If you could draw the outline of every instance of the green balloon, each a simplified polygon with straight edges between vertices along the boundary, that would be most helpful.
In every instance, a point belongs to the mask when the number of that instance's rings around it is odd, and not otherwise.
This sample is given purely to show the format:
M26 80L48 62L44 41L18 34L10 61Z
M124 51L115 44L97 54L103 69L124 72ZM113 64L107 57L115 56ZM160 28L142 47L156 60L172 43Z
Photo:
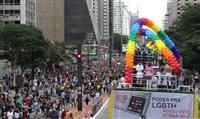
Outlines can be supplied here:
M156 35L154 34L153 34L152 34L150 38L153 43L156 43L154 42L160 38Z
M131 33L129 37L129 39L131 39L132 40L137 38L137 33Z
M157 33L160 38L164 39L168 37L166 33L164 31L160 31Z

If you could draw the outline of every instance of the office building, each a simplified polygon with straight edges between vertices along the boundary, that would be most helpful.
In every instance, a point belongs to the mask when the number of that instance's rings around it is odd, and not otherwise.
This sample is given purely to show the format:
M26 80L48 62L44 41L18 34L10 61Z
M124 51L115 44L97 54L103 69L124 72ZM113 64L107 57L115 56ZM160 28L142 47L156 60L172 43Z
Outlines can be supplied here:
M85 39L92 38L96 39L93 41L97 42L100 36L108 38L109 33L108 20L109 16L105 14L108 10L108 0L104 0L103 6L101 9L102 1L96 0L0 0L0 17L6 24L10 23L21 24L26 24L35 26L39 28L44 34L45 38L51 40L64 41L71 44L83 43ZM101 15L101 10L105 11L103 18ZM102 29L102 35L100 32Z
M109 0L101 0L100 5L101 3L100 7L101 5L100 14L100 21L99 19L100 23L100 39L109 39Z
M114 0L113 9L113 32L116 33L124 35L129 35L129 30L130 32L129 28L130 22L129 10L128 10L126 5L124 4L125 3L120 1L122 0Z
M68 44L74 44L74 45L78 43L83 44L85 39L90 38L94 39L96 42L98 39L97 30L97 25L95 21L96 21L93 13L92 4L91 0L65 0L64 5L64 15L65 19L64 23L65 23L64 27L65 31L65 42Z
M188 6L190 4L195 4L200 3L200 0L168 0L167 3L167 14L165 14L165 24L164 22L165 29L169 28L173 23L175 19L179 17L180 16L182 11L181 8L181 7L186 6Z
M64 25L65 27L64 20L65 16L64 7L64 0L37 0L36 5L36 24L35 26L42 30L43 33L46 39L59 41L63 41L65 40L64 33Z
M0 17L4 22L6 24L14 23L15 24L24 24L35 25L35 19L36 9L35 4L36 6L36 0L0 0Z

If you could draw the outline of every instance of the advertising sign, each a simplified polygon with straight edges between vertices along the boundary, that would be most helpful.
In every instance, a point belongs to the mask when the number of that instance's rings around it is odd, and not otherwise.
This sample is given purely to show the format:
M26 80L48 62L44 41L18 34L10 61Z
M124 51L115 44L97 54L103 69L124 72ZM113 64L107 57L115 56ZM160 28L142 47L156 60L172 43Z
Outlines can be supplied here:
M194 94L176 93L155 92L134 91L115 90L114 93L113 97L113 101L112 118L135 119L190 119L194 118L194 113L193 115L194 109Z

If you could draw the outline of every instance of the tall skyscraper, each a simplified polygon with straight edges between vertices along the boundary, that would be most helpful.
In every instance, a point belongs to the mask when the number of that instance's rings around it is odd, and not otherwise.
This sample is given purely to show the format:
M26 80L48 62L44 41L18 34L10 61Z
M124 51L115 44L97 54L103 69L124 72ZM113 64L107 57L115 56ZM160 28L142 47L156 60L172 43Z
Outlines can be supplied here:
M35 6L36 4L36 0L0 0L0 17L4 22L6 24L14 23L15 24L26 24L33 25L34 27L35 23L36 8Z
M36 0L36 24L35 26L42 30L43 33L45 37L46 38L50 40L64 41L65 40L64 33L64 18L65 14L64 9L64 0Z
M101 10L100 17L101 21L100 19L101 24L100 22L101 25L100 28L100 38L103 39L109 39L109 0L101 0Z
M65 26L64 24L65 32L65 42L69 44L76 44L78 43L83 44L85 40L91 38L97 41L98 41L98 36L97 34L98 30L95 18L93 12L92 5L93 5L91 0L65 0L64 2L64 6Z
M180 16L182 11L181 12L181 7L184 6L186 6L190 4L195 4L200 3L200 0L168 0L167 7L167 14L165 14L165 29L169 28L173 23L174 20Z
M114 0L113 9L113 21L114 19L113 29L114 33L116 33L124 35L129 35L129 28L130 20L129 11L126 5L120 0Z

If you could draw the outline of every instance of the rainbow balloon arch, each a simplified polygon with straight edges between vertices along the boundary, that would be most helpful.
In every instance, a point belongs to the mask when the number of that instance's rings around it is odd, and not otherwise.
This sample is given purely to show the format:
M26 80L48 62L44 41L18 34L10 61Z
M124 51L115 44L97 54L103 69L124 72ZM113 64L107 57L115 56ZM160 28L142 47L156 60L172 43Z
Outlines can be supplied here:
M141 36L145 36L152 41L148 44L153 44L161 53L164 56L174 72L176 73L181 70L181 66L178 60L181 56L180 51L176 48L175 44L171 41L168 35L163 31L154 23L149 19L145 18L140 18L135 21L131 29L131 30L128 43L127 46L126 56L125 61L126 61L125 70L125 82L127 83L131 83L132 77L133 72L134 68L133 69L134 63L135 47L138 40ZM142 26L144 25L150 28L151 29L143 29ZM154 31L151 31L152 30Z

